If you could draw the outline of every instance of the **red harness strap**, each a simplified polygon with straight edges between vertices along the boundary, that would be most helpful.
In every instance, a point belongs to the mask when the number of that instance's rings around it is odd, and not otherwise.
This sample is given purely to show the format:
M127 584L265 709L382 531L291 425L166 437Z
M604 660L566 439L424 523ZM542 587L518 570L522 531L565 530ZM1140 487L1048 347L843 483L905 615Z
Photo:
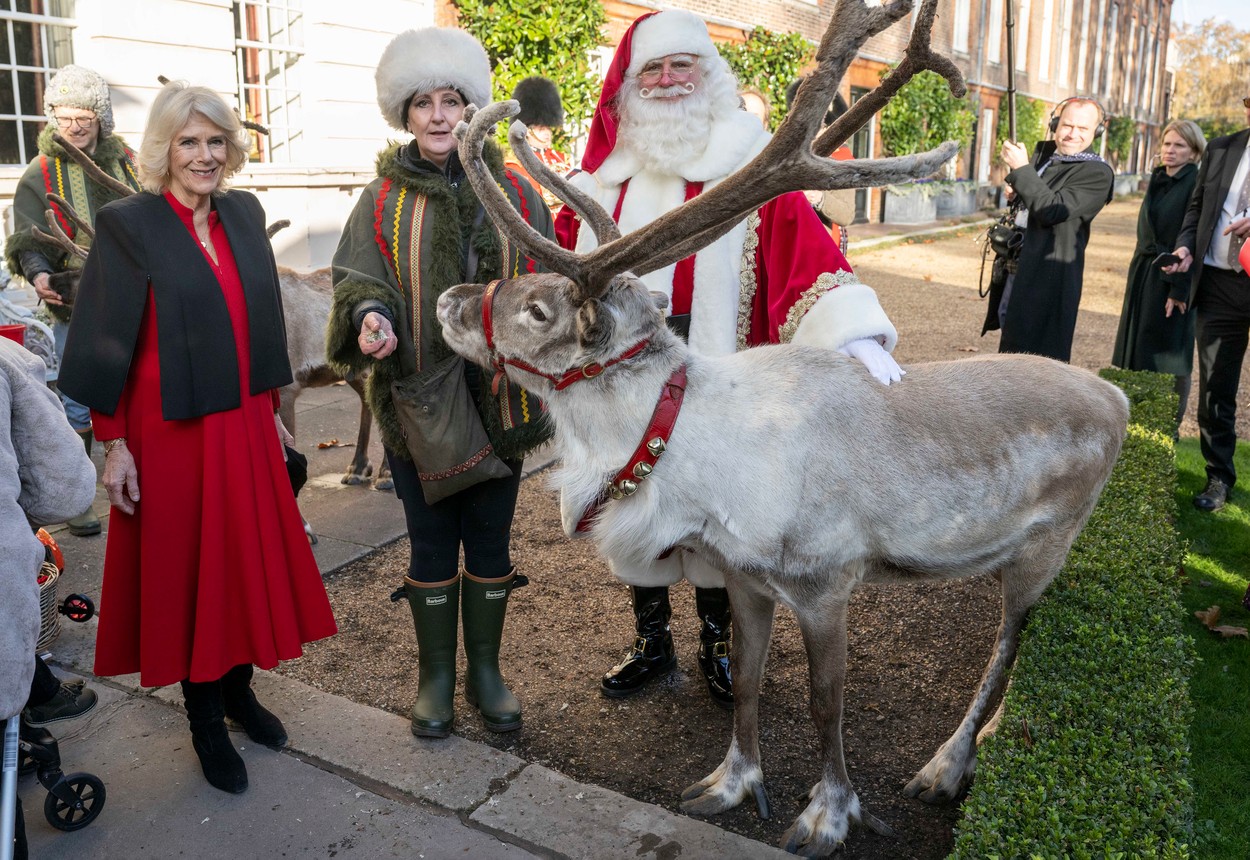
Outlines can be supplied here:
M490 355L490 362L495 371L491 385L492 395L498 395L499 385L506 375L506 366L513 366L547 379L553 383L556 390L561 390L578 381L596 377L609 367L633 357L642 351L649 344L649 339L643 339L616 357L605 362L591 362L579 367L569 369L559 376L549 374L523 361L505 357L499 354L494 345L492 320L493 310L493 298L498 291L509 279L498 279L487 285L482 301L483 332Z
M631 457L583 514L576 528L576 533L588 533L600 511L609 499L618 500L634 494L642 481L650 475L658 459L664 452L681 408L687 383L686 365L682 364L673 373L663 387L649 423L638 446Z

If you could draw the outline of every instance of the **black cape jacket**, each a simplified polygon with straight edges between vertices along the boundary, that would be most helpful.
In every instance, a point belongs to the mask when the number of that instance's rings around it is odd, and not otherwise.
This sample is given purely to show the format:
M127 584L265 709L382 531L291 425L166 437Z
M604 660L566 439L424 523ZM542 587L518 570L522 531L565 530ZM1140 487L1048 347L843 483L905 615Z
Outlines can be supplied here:
M181 219L162 196L144 192L106 205L99 210L95 224L96 236L80 281L58 385L67 396L102 413L113 415L128 377L150 286L154 295L157 318L163 418L180 421L240 406L238 356L226 303L217 278ZM251 357L250 390L254 395L292 382L276 264L266 235L263 208L254 195L233 190L212 200L225 231L240 274L247 307Z
M1043 141L1036 151L1033 163L1011 171L1006 178L1030 211L1015 279L1002 328L999 352L1040 354L1065 362L1069 361L1082 288L1085 250L1089 239L1091 222L1113 196L1114 171L1101 159L1054 163L1039 177L1038 170L1056 149L1053 141Z

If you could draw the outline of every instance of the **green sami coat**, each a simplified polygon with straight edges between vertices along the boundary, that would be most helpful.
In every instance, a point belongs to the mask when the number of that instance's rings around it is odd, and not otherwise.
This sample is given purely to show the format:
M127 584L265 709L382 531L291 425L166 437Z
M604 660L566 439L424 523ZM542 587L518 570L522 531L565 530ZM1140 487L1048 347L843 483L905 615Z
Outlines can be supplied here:
M333 259L334 300L327 331L328 360L343 371L370 372L365 392L387 448L396 455L409 458L391 395L391 384L452 355L435 316L438 298L446 290L460 283L478 283L543 270L478 212L480 204L453 151L444 170L417 156L415 146L395 143L383 150L377 158L377 178L366 187L348 219ZM505 459L519 458L551 436L551 426L539 400L517 386L500 386L499 395L492 395L489 384L480 384L478 407L495 452ZM505 169L497 145L487 140L483 160L516 210L540 233L554 242L553 220L538 191L524 178ZM400 346L380 362L359 352L359 327L353 322L358 305L379 302L388 309ZM476 271L465 272L469 244L478 253Z

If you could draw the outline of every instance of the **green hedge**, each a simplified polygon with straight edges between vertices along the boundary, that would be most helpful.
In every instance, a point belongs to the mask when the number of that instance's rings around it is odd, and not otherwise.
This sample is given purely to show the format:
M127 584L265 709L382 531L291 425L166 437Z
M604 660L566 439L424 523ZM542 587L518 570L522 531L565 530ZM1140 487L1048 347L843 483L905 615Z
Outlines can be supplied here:
M1174 528L1175 463L1171 434L1176 405L1171 376L1110 370L1102 375L1123 388L1133 402L1129 433L1116 467L1087 526L1075 544L1064 569L1032 613L1025 629L998 731L981 745L974 785L963 806L953 858L1092 857L1189 857L1192 838L1193 791L1189 778L1189 671L1193 661L1192 642L1182 632L1177 572L1185 552Z

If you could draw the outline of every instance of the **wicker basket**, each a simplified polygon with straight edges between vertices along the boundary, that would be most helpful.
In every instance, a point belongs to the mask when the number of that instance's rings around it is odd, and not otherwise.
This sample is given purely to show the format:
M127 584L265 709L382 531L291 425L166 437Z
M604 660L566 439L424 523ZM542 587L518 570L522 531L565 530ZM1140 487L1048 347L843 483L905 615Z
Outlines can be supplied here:
M60 573L54 562L44 561L41 566L39 573L40 582L39 586L40 596L41 628L36 648L40 653L59 635L59 611L57 587Z

